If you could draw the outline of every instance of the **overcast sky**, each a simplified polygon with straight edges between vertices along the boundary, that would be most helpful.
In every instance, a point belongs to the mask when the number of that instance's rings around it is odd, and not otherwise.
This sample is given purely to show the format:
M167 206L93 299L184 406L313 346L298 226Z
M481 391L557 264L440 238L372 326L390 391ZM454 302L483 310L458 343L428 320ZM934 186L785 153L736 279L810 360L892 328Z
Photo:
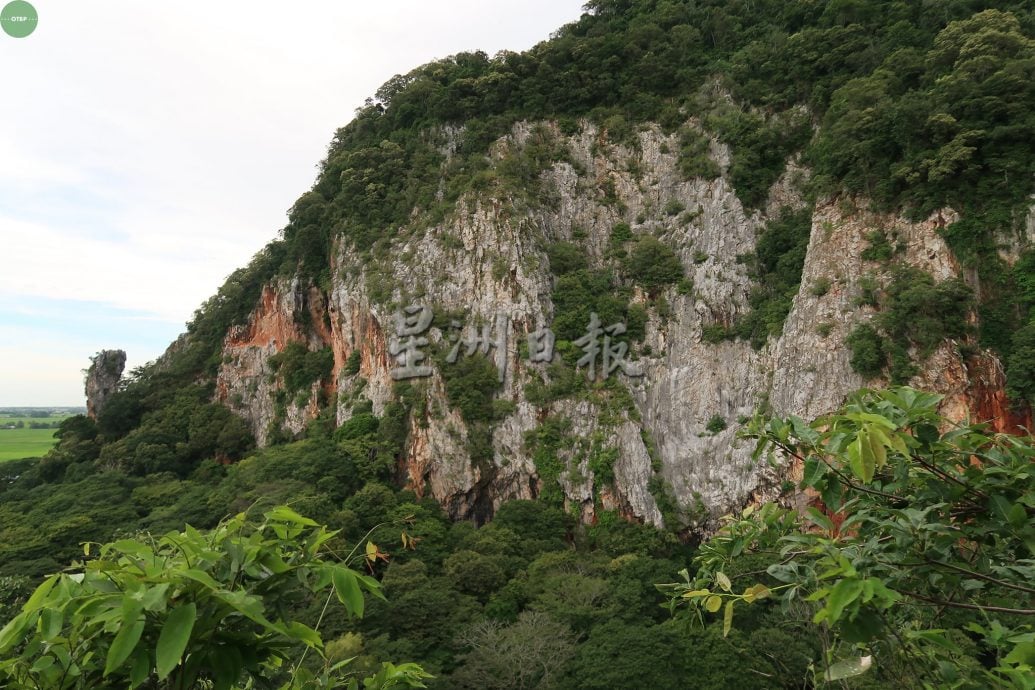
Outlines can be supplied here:
M426 62L465 50L525 50L580 15L583 0L345 0L297 3L222 0L217 3L141 2L137 0L31 0L39 15L38 29L28 38L0 37L0 405L83 405L82 374L90 355L103 348L125 348L131 367L156 358L230 271L245 264L286 223L286 210L311 184L334 131L387 79Z

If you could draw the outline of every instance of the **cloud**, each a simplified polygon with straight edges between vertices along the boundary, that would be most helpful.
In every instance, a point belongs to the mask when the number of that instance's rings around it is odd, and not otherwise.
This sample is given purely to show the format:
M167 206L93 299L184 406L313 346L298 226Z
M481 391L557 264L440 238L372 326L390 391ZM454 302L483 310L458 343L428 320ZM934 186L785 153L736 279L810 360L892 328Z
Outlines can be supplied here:
M27 352L22 348L0 346L0 378L4 383L4 388L0 390L0 406L84 406L82 391L82 377L83 361L71 355ZM78 394L70 392L70 382L74 379L78 380Z
M148 225L148 231L155 234L135 233L125 240L114 240L62 233L60 229L11 219L1 219L4 227L11 230L14 237L31 238L15 242L8 250L4 261L11 264L11 268L0 273L0 297L67 299L105 303L119 309L138 310L155 318L182 325L191 308L199 304L212 290L224 265L220 257L236 254L238 263L247 258L233 243L217 236L207 238L198 236L177 240L160 236L172 230L168 223L158 222Z

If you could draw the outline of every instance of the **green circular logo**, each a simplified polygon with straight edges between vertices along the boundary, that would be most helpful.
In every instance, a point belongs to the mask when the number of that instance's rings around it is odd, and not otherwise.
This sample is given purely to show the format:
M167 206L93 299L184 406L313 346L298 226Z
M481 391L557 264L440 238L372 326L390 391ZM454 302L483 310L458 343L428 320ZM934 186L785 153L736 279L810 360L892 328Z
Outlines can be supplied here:
M15 0L5 5L0 13L0 25L5 33L16 38L23 38L28 36L36 29L38 21L38 15L36 10L30 3L23 0Z

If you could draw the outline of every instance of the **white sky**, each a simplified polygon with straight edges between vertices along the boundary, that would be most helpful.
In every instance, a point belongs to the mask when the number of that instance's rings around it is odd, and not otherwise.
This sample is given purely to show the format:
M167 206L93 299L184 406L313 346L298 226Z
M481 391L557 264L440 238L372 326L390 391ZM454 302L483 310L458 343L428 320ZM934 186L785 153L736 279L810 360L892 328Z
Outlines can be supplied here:
M428 61L466 50L524 50L580 15L583 0L409 0L351 1L174 3L133 0L32 0L40 16L37 31L21 40L0 33L0 405L83 405L82 371L92 353L105 347L127 349L132 367L156 357L228 273L247 262L286 222L286 210L312 183L333 133L387 79Z

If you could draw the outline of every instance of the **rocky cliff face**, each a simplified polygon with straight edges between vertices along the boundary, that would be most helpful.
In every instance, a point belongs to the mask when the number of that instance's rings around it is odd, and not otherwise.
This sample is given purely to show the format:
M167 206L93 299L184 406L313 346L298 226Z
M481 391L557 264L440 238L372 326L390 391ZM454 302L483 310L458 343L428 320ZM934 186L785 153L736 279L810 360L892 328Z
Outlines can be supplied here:
M85 391L87 402L87 412L89 417L96 420L108 399L116 392L125 367L127 356L123 350L105 350L96 354L91 360L91 365L87 371L85 381Z
M311 348L318 348L331 340L331 333L323 325L325 320L322 294L318 290L302 287L296 279L268 286L263 291L259 304L246 326L234 328L227 335L224 345L224 356L217 380L217 398L248 421L259 445L264 446L268 442L272 424L276 419L291 434L301 433L307 421L317 413L315 384L311 397L304 400L295 399L285 403L282 414L277 414L278 392L284 387L271 366L270 358L292 342L302 343Z
M709 342L701 336L709 324L728 325L747 312L751 279L740 256L752 251L762 228L784 208L805 206L797 190L808 173L791 160L762 210L746 211L728 181L729 151L713 140L709 151L724 173L715 179L684 179L677 166L678 140L652 127L638 133L638 146L611 145L605 132L585 122L580 134L568 137L544 124L569 155L541 174L542 198L531 200L506 189L463 197L448 220L435 227L399 234L390 251L366 258L344 244L336 249L330 293L289 281L268 286L248 325L227 334L217 396L250 421L261 444L275 426L297 434L319 410L321 397L337 391L337 423L347 421L356 398L369 398L377 415L394 398L393 315L402 306L426 304L445 314L463 314L469 333L476 324L493 324L507 332L507 347L493 351L497 366L506 371L497 399L510 402L508 415L492 427L492 462L472 462L464 417L449 404L440 369L421 382L401 467L412 489L438 499L454 517L481 517L507 499L535 497L557 483L568 506L589 521L602 509L656 524L673 519L701 523L737 505L778 495L784 471L751 460L751 447L735 438L740 421L761 409L811 418L836 408L853 389L882 382L865 380L852 371L844 338L855 325L875 317L873 307L858 306L863 280L888 281L884 267L862 258L870 230L894 231L904 248L904 261L942 279L962 274L937 231L955 218L949 208L921 222L864 211L865 199L831 199L815 206L801 285L781 334L757 350L742 341ZM646 336L637 354L643 377L618 376L626 395L599 392L537 405L528 399L527 385L547 378L546 364L529 362L520 345L527 334L551 323L553 278L545 246L561 240L578 244L593 266L607 266L610 231L616 222L630 223L634 236L652 234L677 252L694 290L663 289L660 298L635 287L632 301L647 308ZM944 342L911 383L944 393L947 414L986 420L1002 430L1030 421L1006 405L1001 364L987 351L964 357L955 342ZM269 358L293 341L333 349L335 375L325 390L317 384L277 411L278 380ZM563 467L559 475L545 477L529 440L547 419L565 429L560 445L550 451ZM493 149L496 162L525 146L533 127L522 123ZM427 334L432 347L449 336L437 321ZM600 457L606 457L611 477L597 478ZM727 424L724 430L708 431L708 422L718 416ZM677 215L664 211L673 201L688 211ZM359 352L359 370L345 366Z

